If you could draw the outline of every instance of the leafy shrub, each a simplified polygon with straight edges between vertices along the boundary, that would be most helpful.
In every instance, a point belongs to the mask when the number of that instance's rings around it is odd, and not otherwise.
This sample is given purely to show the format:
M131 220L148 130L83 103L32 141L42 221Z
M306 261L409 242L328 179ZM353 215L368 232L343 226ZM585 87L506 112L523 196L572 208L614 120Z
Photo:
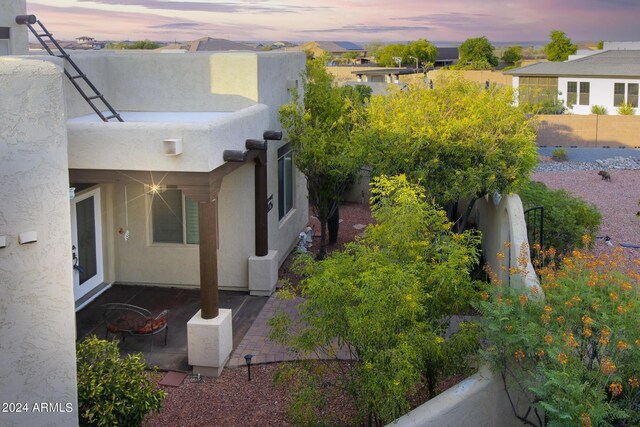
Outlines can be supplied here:
M526 102L522 104L524 110L528 113L533 114L537 114L558 115L563 114L567 112L567 108L564 103L564 100L555 98L553 99L544 99L537 103L526 103Z
M592 114L601 115L607 115L608 113L607 109L603 106L599 105L593 105L591 108L591 112Z
M101 340L92 335L77 345L77 364L78 398L80 420L82 425L97 426L132 426L141 425L143 419L146 414L160 409L166 393L162 390L154 390L153 382L148 378L145 372L146 365L143 357L140 353L129 355L123 359L119 354L117 342Z
M552 159L556 161L567 161L568 159L568 154L566 149L564 148L555 148L552 152Z
M635 111L632 104L630 103L624 102L618 106L617 111L619 115L633 115Z
M540 270L542 289L519 290L506 284L494 283L492 290L478 306L483 315L483 329L490 346L482 353L484 358L508 378L506 384L509 392L524 392L531 396L537 416L537 423L529 418L528 425L549 426L640 426L640 408L637 403L640 398L640 329L636 326L640 313L639 275L632 271L625 274L618 270L622 257L619 247L611 257L604 255L599 258L577 251L565 258L560 269L552 261ZM541 420L539 409L544 411L546 423ZM553 259L553 251L542 254Z
M571 194L564 190L550 190L542 182L530 181L518 191L525 209L540 205L544 206L544 225L543 236L545 248L554 247L560 254L568 253L576 247L583 247L582 235L587 235L593 238L599 227L601 220L601 215L596 207Z
M339 385L353 400L362 420L368 419L378 425L389 422L410 409L410 397L420 383L425 382L432 395L439 377L467 366L467 356L474 353L478 346L474 327L465 324L458 333L445 340L449 317L468 308L470 302L478 298L479 287L470 277L471 268L478 262L478 234L469 231L459 234L452 233L444 212L435 208L425 197L423 188L408 183L404 176L375 178L372 190L372 214L377 224L369 226L363 238L347 245L343 252L334 252L321 263L303 255L297 261L305 277L302 283L302 295L307 298L300 306L300 321L295 322L282 313L270 322L272 338L301 353L336 355L336 344L349 351L353 358L345 383ZM295 391L305 402L314 404L318 400L306 387L316 387L317 381L305 380Z

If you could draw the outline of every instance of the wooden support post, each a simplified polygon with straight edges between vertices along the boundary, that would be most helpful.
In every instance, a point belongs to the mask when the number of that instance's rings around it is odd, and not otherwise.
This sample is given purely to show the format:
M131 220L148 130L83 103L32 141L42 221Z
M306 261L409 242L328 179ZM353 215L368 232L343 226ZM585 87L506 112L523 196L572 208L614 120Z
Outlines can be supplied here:
M219 311L218 290L217 253L217 197L212 201L199 203L198 215L199 221L199 251L200 273L201 311L201 317L204 319L212 319L218 316Z
M266 151L262 151L255 159L254 181L255 189L255 234L256 256L264 256L268 255L268 217L267 194L267 170Z

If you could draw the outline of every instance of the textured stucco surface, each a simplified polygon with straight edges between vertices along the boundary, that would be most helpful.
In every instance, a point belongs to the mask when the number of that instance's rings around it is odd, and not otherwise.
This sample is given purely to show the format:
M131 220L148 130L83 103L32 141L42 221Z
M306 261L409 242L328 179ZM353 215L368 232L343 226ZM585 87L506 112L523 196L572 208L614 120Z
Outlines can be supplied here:
M68 123L69 155L69 167L76 169L94 169L208 172L224 164L222 154L225 149L244 150L245 139L261 137L263 129L268 125L268 106L259 104L213 119L206 123L176 123L126 122ZM177 156L165 156L163 143L164 139L183 139L183 153Z
M0 413L0 426L77 425L74 307L70 252L71 244L67 165L67 150L63 90L63 77L60 67L50 62L3 57L0 62L0 235L7 235L7 247L0 250L0 402L21 402L30 405L31 412L16 414ZM72 405L72 412L33 412L33 405L40 402L61 403L65 410L67 402ZM25 231L37 231L38 241L27 245L18 245L18 234Z
M25 15L27 12L25 0L2 0L0 7L0 27L10 27L9 52L10 55L19 55L26 54L28 50L28 40L27 36L28 28L15 22L15 17L19 15Z
M483 366L477 373L432 399L390 424L388 426L401 427L425 427L429 426L448 427L514 427L524 425L514 415L504 388L503 382L500 376L490 371L487 366ZM513 395L514 403L521 415L525 412L529 402L519 396Z
M482 248L486 261L504 283L509 283L513 286L539 287L539 283L530 259L526 224L521 199L516 193L500 197L499 203L495 203L494 198L488 196L477 200L475 208L478 227L482 234ZM508 271L510 267L524 268L517 260L523 247L526 260L526 275L509 275ZM499 262L497 258L498 252L504 253L505 259ZM503 265L507 270L501 270L499 265ZM510 242L510 246L506 246L505 242Z

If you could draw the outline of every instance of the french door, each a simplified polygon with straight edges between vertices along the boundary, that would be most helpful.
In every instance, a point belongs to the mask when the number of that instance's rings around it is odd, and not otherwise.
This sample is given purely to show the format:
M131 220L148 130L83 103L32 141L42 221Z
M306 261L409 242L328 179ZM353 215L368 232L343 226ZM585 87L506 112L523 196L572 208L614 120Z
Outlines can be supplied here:
M100 189L98 188L75 197L71 202L72 248L74 287L74 297L76 302L104 282L102 250L101 212L100 197Z

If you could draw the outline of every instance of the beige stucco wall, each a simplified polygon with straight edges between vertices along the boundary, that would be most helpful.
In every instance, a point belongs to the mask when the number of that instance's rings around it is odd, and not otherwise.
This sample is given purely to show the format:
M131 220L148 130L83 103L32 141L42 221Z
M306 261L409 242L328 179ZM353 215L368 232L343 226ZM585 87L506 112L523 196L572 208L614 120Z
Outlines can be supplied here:
M603 115L579 115L540 115L537 136L537 142L538 146L561 147L616 147L640 148L640 121L637 116Z
M10 55L22 55L28 53L28 39L27 35L28 29L26 26L17 24L15 21L15 17L19 15L26 15L26 0L2 0L0 7L0 27L10 27L9 52Z
M504 74L500 71L488 70L449 70L439 69L430 71L427 74L427 79L434 80L434 81L442 77L452 74L460 75L465 80L485 84L486 81L493 83L510 87L512 86L512 76Z
M166 244L153 243L151 227L151 196L146 194L144 184L127 184L127 197L128 203L125 204L124 191L124 185L113 185L113 227L104 227L107 218L103 218L103 227L105 234L112 236L114 242L115 278L118 282L124 282L185 285L199 286L199 268L198 245ZM130 238L125 241L124 236L118 233L119 228L126 229L126 209L128 209Z
M31 406L28 413L0 413L0 425L7 426L71 426L77 424L76 376L75 363L75 326L71 258L71 241L67 167L67 146L63 94L63 75L60 67L48 62L2 57L0 64L0 236L6 236L7 246L0 249L0 376L0 403L25 403ZM34 412L33 405L41 402L61 403L64 411L68 402L73 412ZM26 231L37 231L37 242L24 245L18 244L18 235Z
M305 64L305 53L287 52L230 52L166 54L156 52L134 51L75 51L71 52L72 58L117 111L236 111L258 103L270 105L279 105L278 100L288 99L287 82L299 79ZM68 117L74 117L92 113L90 107L80 96L70 82L66 82ZM277 125L277 107L271 114L272 126Z
M209 172L222 164L222 150L227 149L243 150L247 138L259 139L265 129L280 129L277 108L291 99L290 89L296 86L305 65L305 54L248 54L198 55L194 64L216 73L214 91L228 95L241 93L255 100L252 105L208 124L134 123L69 123L69 163L71 168L90 169L170 170ZM143 195L144 187L139 185L128 186L130 232L133 238L126 242L116 232L124 224L123 187L117 184L113 189L113 225L104 232L114 240L114 279L119 282L135 282L195 286L199 284L198 246L151 244L148 216L148 197ZM247 290L248 280L248 258L255 254L254 195L253 191L254 169L252 162L224 178L219 196L219 239L218 268L220 289ZM268 196L273 196L273 209L268 213L269 249L278 251L278 262L283 262L308 220L308 205L305 178L300 172L294 171L294 208L283 220L278 219L278 189L277 150L287 141L269 141L268 146ZM162 140L168 138L183 138L184 153L176 157L166 157L162 152ZM210 58L210 66L201 62L202 57ZM227 84L217 83L231 77L235 79ZM142 62L149 61L148 54L141 54Z

